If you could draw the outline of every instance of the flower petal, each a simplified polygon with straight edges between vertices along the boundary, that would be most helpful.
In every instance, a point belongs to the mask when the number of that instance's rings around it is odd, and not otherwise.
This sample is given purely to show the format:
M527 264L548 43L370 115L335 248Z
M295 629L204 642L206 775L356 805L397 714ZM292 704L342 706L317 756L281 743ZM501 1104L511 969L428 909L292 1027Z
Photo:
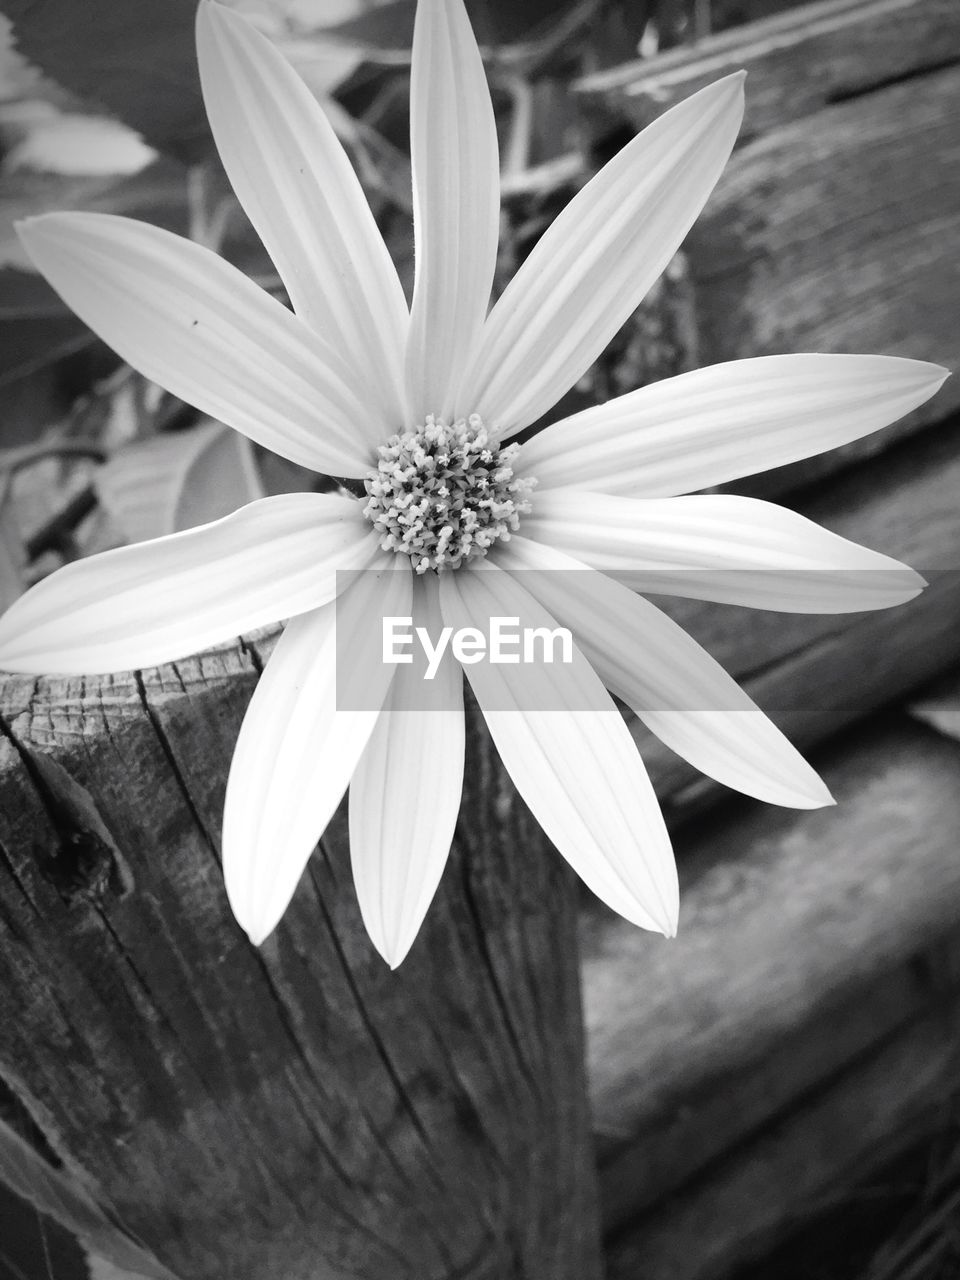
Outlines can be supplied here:
M481 663L465 669L500 755L517 788L544 831L592 891L616 911L638 925L674 936L678 910L678 883L670 843L656 797L626 725L582 653L574 647L574 662L558 667L541 664L536 672L544 709L529 707L530 666ZM485 560L474 568L440 575L440 592L444 621L455 628L475 627L487 634L492 617L517 618L521 626L555 626L554 620L516 579Z
M575 640L607 688L635 711L641 721L668 746L704 773L735 789L768 802L795 808L815 808L834 803L826 786L786 738L714 659L673 621L642 597L552 548L516 536L497 551L497 562L521 577L544 607L574 633Z
M949 374L936 364L887 355L806 354L759 357L719 364L660 381L553 424L523 446L522 468L537 476L541 487L573 487L626 496L663 497L681 494L783 465L842 445L890 424L931 397Z
M398 429L403 417L403 354L409 320L406 303L396 271L351 164L319 103L277 48L248 21L225 6L205 0L197 10L197 50L205 105L218 150L235 192L278 269L297 315L334 347L353 375L350 384L370 407L358 425L373 446Z
M370 469L372 450L363 443L358 426L367 411L347 384L347 375L337 355L288 310L224 260L192 241L132 219L97 213L59 213L30 218L18 225L19 235L36 266L79 317L131 365L175 395L294 462L331 475L360 477Z
M181 658L250 630L315 608L336 597L338 570L365 568L379 551L356 501L334 495L288 494L258 500L217 521L168 536L106 552L68 564L34 586L0 617L0 669L38 674L90 674L142 668Z
M462 671L447 650L433 679L425 680L422 662L397 667L384 707L351 782L349 818L351 859L360 908L369 936L392 969L401 963L416 937L440 879L450 849L459 810L463 778L465 735L462 696ZM424 626L435 641L442 626L436 575L414 578L413 626Z
M800 515L770 502L734 495L703 495L656 499L626 498L567 489L538 491L533 512L524 519L524 535L554 547L638 591L695 598L786 612L841 613L885 608L914 598L925 587L924 579L907 566L831 532Z
M481 57L462 0L420 0L417 6L411 68L411 151L413 175L416 274L407 358L407 370L411 415L417 422L430 412L448 419L460 411L455 401L459 381L478 339L490 300L499 235L499 160L495 120Z
M352 636L363 637L381 606L389 613L410 614L411 574L404 557L391 556L378 559L379 572L360 573L339 600L289 622L256 688L241 729L228 780L223 823L223 867L227 892L235 916L256 946L273 930L287 907L311 853L337 807L374 727L395 668L380 663L367 672L367 710L338 708L337 655L350 646Z
M704 205L732 150L743 112L742 72L716 82L672 108L628 144L568 205L538 242L490 313L475 358L461 386L461 402L507 436L536 420L583 374L630 315L670 260Z

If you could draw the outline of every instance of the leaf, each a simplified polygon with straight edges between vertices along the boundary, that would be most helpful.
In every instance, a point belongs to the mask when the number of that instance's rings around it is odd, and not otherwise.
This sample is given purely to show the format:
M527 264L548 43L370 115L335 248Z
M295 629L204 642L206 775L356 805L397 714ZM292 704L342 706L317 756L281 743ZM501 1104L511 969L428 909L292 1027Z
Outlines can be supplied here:
M355 48L377 60L379 55L393 55L398 59L409 60L413 34L416 0L389 0L389 2L363 12L357 16L324 28L323 37L331 42Z
M328 40L357 48L373 61L404 62L409 60L417 0L390 0L385 4L371 9L355 18L324 28L320 34ZM504 46L525 39L537 28L556 21L573 5L573 0L560 4L555 0L465 0L477 39L482 46Z
M15 48L11 21L0 12L0 96L10 99L23 96L34 90L40 78L39 74Z
M72 314L67 311L61 299L45 281L35 273L18 268L5 268L0 264L0 322L46 319L62 319ZM0 366L7 367L7 343L4 342L0 351ZM83 329L82 323L77 319L76 325Z
M21 444L35 439L55 421L67 414L75 397L78 380L86 377L90 367L96 364L96 353L106 351L80 321L70 315L57 318L35 318L0 321L0 429L5 445ZM51 376L51 368L63 361L63 375Z
M131 542L162 536L217 519L266 494L248 441L222 423L209 420L186 431L169 432L136 442L117 451L96 473L95 484L102 505Z
M186 232L188 224L187 171L176 162L164 158L131 175L81 176L33 172L24 168L0 174L0 266L32 272L34 268L21 245L15 229L15 221L43 212L60 210L109 212L139 218L173 231ZM11 312L10 283L0 274L0 316ZM41 295L56 299L55 310L62 314L66 309L51 289Z
M912 700L908 707L912 715L947 737L960 741L960 676L954 675L936 683L922 698Z
M173 231L185 231L188 221L186 170L173 160L161 160L130 177L68 177L19 171L0 175L0 390L10 387L98 343L93 333L67 308L57 293L32 269L14 229L15 220L51 209L93 209L139 216ZM64 389L68 402L76 393L76 386ZM10 411L6 398L1 408ZM54 383L50 382L50 396L54 395Z
M194 46L195 0L82 0L3 0L4 12L12 20L18 51L55 81L88 102L98 104L141 134L150 145L191 162L210 152L212 144L202 103Z
M5 155L3 163L8 172L23 168L68 175L103 176L128 175L138 173L152 163L157 154L135 132L119 122L105 117L56 112L51 116L36 121L23 130L23 136Z
M573 8L577 0L495 0L465 0L477 38L481 45L502 46L526 40L542 29L546 30L561 21L569 10Z
M24 591L23 572L26 566L26 556L19 529L9 502L3 502L0 497L0 613L4 612ZM6 477L0 472L0 486L4 485Z
M362 51L347 47L338 47L322 38L324 28L354 17L368 8L369 0L324 0L319 4L314 0L279 0L279 4L261 25L296 69L315 96L325 99L354 72L362 59Z
M123 1272L132 1273L140 1280L177 1280L174 1275L112 1222L77 1178L52 1166L29 1145L4 1121L0 1121L0 1180L23 1200L73 1233L95 1253Z
M136 1273L126 1268L118 1268L110 1260L92 1253L87 1255L86 1260L90 1280L150 1280L140 1272Z
M5 13L12 19L18 50L57 83L89 103L98 105L140 134L148 144L185 162L195 163L213 154L213 144L202 103L194 43L195 0L75 0L3 0ZM288 51L313 88L328 90L352 70L355 63L321 42L297 38L295 29L324 9L325 2L243 5L273 39ZM342 1L333 11L349 13L359 5Z

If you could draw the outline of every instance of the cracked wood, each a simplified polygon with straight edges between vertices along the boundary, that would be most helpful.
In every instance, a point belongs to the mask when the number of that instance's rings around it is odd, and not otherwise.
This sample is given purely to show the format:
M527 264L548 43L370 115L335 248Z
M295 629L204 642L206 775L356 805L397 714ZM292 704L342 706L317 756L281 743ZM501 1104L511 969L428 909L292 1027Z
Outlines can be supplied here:
M277 934L257 951L229 916L218 860L218 834L226 766L261 659L253 642L243 643L133 677L5 683L2 698L0 858L0 1075L24 1102L52 1147L112 1213L168 1266L193 1280L313 1280L343 1276L416 1280L597 1277L599 1260L593 1164L586 1109L573 885L569 875L515 797L484 733L475 731L455 851L422 935L399 972L390 973L365 937L353 893L342 813L330 827Z

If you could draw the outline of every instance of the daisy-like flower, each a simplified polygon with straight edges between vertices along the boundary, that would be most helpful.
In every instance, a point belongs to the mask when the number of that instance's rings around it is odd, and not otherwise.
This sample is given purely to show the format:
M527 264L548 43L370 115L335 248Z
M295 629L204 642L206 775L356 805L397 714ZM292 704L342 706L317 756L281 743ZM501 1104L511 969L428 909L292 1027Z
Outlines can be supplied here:
M458 811L464 763L463 671L447 656L430 683L413 666L380 664L366 683L367 710L338 708L336 660L386 615L411 616L415 625L487 628L492 615L573 631L573 664L541 667L538 677L555 711L524 706L524 666L483 664L465 669L505 766L544 831L594 892L629 920L672 936L677 925L678 887L668 836L648 777L610 689L669 746L718 781L775 804L811 808L832 802L821 780L723 669L638 591L670 592L786 611L875 609L912 598L923 584L914 572L766 502L731 496L676 496L837 446L893 421L931 396L946 374L933 364L882 356L796 355L735 361L666 380L553 424L519 448L508 439L540 417L588 368L664 268L697 216L729 156L742 116L742 75L729 76L674 107L628 144L559 215L488 314L498 237L498 153L494 117L481 59L461 0L419 0L412 57L411 110L416 280L410 309L351 165L319 106L274 47L236 13L202 0L197 25L200 70L210 123L229 178L288 289L292 312L205 248L134 220L85 212L31 218L20 230L31 259L73 309L131 365L178 396L279 454L322 473L361 482L363 491L266 497L210 525L70 564L36 586L0 621L0 667L18 673L98 673L162 664L275 620L289 620L250 703L227 781L222 859L230 904L254 943L264 940L282 916L311 852L350 783L350 850L362 914L376 948L395 966L410 948L443 871Z

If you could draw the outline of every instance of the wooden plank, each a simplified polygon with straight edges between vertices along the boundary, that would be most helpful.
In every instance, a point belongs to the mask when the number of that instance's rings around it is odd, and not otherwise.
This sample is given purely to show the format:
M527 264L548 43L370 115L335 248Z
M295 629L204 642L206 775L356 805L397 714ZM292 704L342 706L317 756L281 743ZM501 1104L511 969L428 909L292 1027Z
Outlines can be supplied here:
M259 950L251 948L230 916L218 863L217 840L226 766L260 660L255 647L238 645L135 677L4 683L0 755L0 1075L26 1105L53 1148L130 1232L184 1277L313 1280L330 1277L491 1280L519 1273L594 1278L599 1264L593 1166L586 1107L573 888L565 867L512 796L487 738L474 726L463 813L454 853L423 933L399 972L390 973L364 935L352 886L342 814L328 832L279 931Z
M960 530L958 526L957 495L960 491L960 417L814 488L780 502L835 533L910 564L933 583L946 572L960 569ZM863 614L804 615L754 609L660 596L656 601L699 640L730 670L739 674L763 671L786 657L868 620ZM902 618L917 602L882 613L892 621Z
M837 105L788 125L736 152L688 242L697 307L701 363L788 351L861 351L913 356L952 366L956 359L955 319L960 307L960 258L953 248L960 240L960 65ZM843 463L867 456L960 406L960 379L950 379L936 398L893 426L844 447L838 454L793 465L784 477L773 473L751 487L753 493L808 480Z
M127 836L120 847L144 845L137 859L152 869L172 842L178 886L172 902L161 894L160 918L196 920L197 904L186 910L196 892L197 866L206 868L201 921L204 938L174 964L166 943L157 954L137 938L136 967L162 995L164 1011L180 1004L194 972L202 972L209 945L230 965L242 948L224 911L218 872L202 833L217 831L223 778L208 772L207 759L227 760L243 703L257 672L250 650L239 647L147 675L144 690L153 720L146 713L140 692L131 681L73 682L61 700L41 699L30 713L29 737L38 747L64 751L64 744L75 743L81 758L68 760L71 770L105 798L108 809L122 805ZM777 645L745 650L750 663L779 656L764 673L772 707L798 689L799 716L793 730L800 739L831 733L839 721L855 716L955 657L956 574L944 573L945 593L928 592L917 605L852 620L828 618L829 627L841 627L796 652L791 628L807 620L737 609L739 636L719 630L730 658L768 619L785 628ZM848 534L913 558L921 567L937 556L946 564L957 554L957 460L950 432L928 435L921 447L898 450L825 490L807 512ZM187 819L189 837L170 838L165 830L144 835L139 793L124 796L111 779L118 751L129 752L127 735L134 733L141 762L163 779L158 802L177 815L177 789L171 790L170 766L155 737L159 729L166 744L174 743L175 778L189 779L190 804L201 820ZM886 987L884 997L842 1015L852 1051L864 1026L897 1025L912 992L900 982ZM313 921L297 932L299 956L308 956L319 947L321 957L310 979L326 988L342 964ZM694 775L663 753L647 758L662 794L683 804L683 790ZM220 976L199 1014L184 1012L178 1018L192 1036L224 999ZM258 993L256 1019L272 1042L277 1028L273 995ZM69 969L74 986L91 963L88 953L75 958L73 938L54 970ZM129 925L111 951L107 974L132 944ZM47 1086L56 1098L75 1096L79 1084L58 1078ZM151 937L157 930L157 916L136 914L132 929ZM299 1012L296 1024L297 1043L311 1039L309 1012ZM203 1134L203 1143L221 1151L227 1140L221 1131ZM133 1186L134 1169L128 1161L116 1176L122 1186ZM36 1009L49 1037L52 1016L45 999ZM156 1145L147 1152L153 1168L163 1168L163 1153ZM243 968L242 987L258 991L258 978ZM97 925L88 944L99 954L103 927ZM88 1008L90 999L78 991L72 1003ZM240 1044L250 1030L244 1026L235 1033ZM147 873L141 865L134 875L139 884ZM31 1020L23 1010L20 1025L30 1027ZM41 989L31 973L29 991ZM154 894L155 870L146 885ZM870 652L872 662L864 666L862 653ZM799 1058L802 1051L795 1045L787 1050ZM298 1093L309 1087L298 1079ZM29 703L32 689L21 695Z
M866 1063L852 1069L732 1159L707 1187L678 1198L663 1214L617 1240L608 1252L606 1280L725 1280L740 1263L762 1258L767 1250L824 1208L852 1194L898 1155L944 1131L948 1100L956 1097L960 1047L955 1013L946 1003L925 1020L905 1030Z
M658 598L659 603L733 673L798 746L808 746L907 693L956 661L956 625L960 614L960 438L952 424L905 444L834 480L795 505L800 512L847 537L910 563L928 578L929 586L918 598L900 607L871 613L808 616L744 609L698 601ZM719 786L704 779L633 721L634 733L663 803L677 814L721 793Z
M589 100L614 104L626 113L637 127L643 127L668 106L719 78L742 68L748 72L744 136L752 139L837 102L871 92L893 82L934 70L960 57L960 11L953 0L828 0L798 6L785 13L744 24L651 58L636 59L580 79L573 87Z
M644 1277L685 1280L722 1272L699 1267L699 1257L712 1258L715 1234L729 1252L733 1233L749 1238L753 1220L745 1209L721 1232L714 1212L741 1184L740 1167L754 1171L761 1143L772 1161L791 1157L793 1139L772 1137L771 1125L792 1112L799 1099L873 1060L880 1042L892 1042L960 988L960 864L955 855L960 826L960 746L898 717L815 761L839 800L836 809L800 813L741 806L677 838L683 902L679 937L668 946L596 911L583 918L583 972L592 1104L599 1149L604 1217L609 1232L625 1227L643 1210L621 1257L644 1257ZM855 1154L883 1128L865 1126L861 1109L837 1151L822 1152L806 1186L811 1196L857 1167ZM809 1206L780 1185L758 1202L758 1214L804 1212ZM908 1100L911 1112L942 1097L947 1061L934 1080L921 1076ZM683 1186L704 1230L679 1229ZM896 1102L895 1074L878 1067L888 1107ZM680 1265L676 1255L692 1237L698 1240L697 1256ZM952 1027L951 1071L960 1041ZM866 1075L842 1090L855 1096ZM624 1264L612 1274L635 1275Z
M640 126L673 102L727 72L747 66L747 110L741 143L685 245L696 303L695 342L687 358L699 364L790 351L863 351L913 356L951 365L956 361L955 320L960 306L960 182L960 7L952 0L843 0L803 8L583 82L586 93L613 96ZM888 429L834 452L730 487L754 493L780 492L883 449L960 406L960 383L955 378L934 401Z

